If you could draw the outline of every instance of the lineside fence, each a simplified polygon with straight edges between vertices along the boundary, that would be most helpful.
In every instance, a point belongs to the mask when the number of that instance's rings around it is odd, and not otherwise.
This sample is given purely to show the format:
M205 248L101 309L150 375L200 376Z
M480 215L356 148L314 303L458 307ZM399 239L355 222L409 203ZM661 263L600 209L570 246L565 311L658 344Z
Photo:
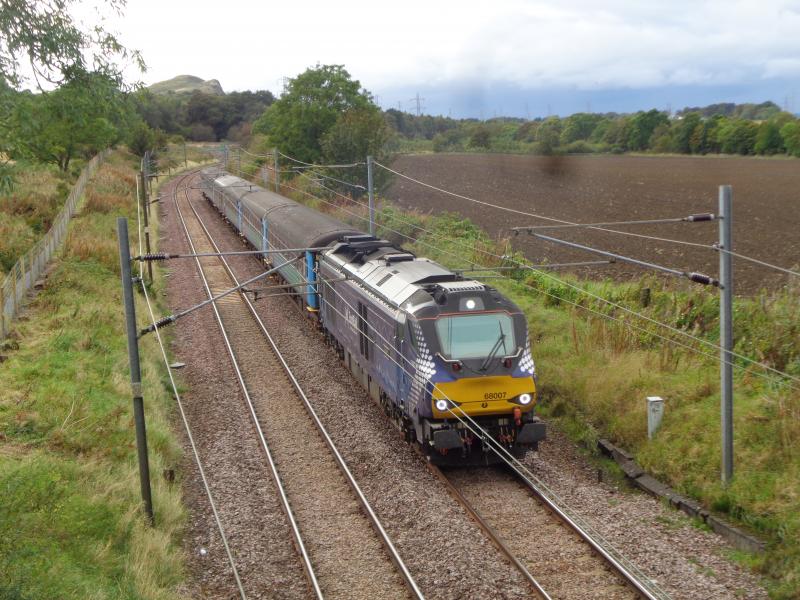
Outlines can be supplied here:
M16 262L0 286L0 340L4 339L9 332L11 322L20 311L26 293L33 287L49 261L61 245L67 232L68 225L88 182L109 155L112 150L106 149L91 159L85 167L71 191L63 207L56 217L48 232Z

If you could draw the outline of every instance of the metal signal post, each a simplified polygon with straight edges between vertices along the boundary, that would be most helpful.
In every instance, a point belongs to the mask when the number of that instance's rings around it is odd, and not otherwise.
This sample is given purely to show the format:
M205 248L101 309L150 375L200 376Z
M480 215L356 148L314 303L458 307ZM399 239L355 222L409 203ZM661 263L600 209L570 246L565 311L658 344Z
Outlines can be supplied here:
M730 185L724 185L719 187L719 228L720 236L719 243L720 265L719 269L720 291L720 368L721 386L720 390L721 402L722 462L722 480L726 485L732 481L734 469L733 414L733 302L732 252L732 189Z
M121 216L117 221L122 285L125 310L131 385L137 445L140 481L141 495L147 520L152 525L154 520L151 491L144 410L143 405L140 364L131 268L127 219Z

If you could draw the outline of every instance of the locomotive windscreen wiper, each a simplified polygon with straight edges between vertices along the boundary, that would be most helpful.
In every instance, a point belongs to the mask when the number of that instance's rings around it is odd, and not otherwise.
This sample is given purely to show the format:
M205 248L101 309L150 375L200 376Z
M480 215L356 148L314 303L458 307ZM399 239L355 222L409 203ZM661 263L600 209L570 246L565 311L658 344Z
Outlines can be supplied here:
M484 361L479 369L481 371L485 371L499 350L502 345L504 352L507 352L505 342L506 335L505 334L502 327L502 324L499 320L498 323L500 333L498 338L494 344L489 354Z

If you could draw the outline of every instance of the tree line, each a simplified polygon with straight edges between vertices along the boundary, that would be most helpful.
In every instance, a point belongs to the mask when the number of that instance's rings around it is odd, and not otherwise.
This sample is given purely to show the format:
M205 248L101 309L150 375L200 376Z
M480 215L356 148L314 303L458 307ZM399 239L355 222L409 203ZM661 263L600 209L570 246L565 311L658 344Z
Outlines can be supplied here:
M768 155L786 154L800 157L800 119L771 102L760 104L719 104L704 108L685 109L672 117L665 112L654 109L633 114L576 113L570 116L530 120L507 118L497 118L484 121L413 115L394 110L385 111L386 121L401 139L428 143L435 152L474 151L527 152L543 154L605 152L653 152L658 153Z

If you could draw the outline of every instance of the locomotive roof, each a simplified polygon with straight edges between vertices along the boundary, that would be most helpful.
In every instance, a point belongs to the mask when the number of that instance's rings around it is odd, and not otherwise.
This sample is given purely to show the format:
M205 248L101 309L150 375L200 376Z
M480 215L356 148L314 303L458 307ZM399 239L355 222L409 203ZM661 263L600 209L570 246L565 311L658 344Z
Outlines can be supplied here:
M411 301L412 307L427 303L433 300L432 291L437 287L453 292L468 291L481 291L485 289L484 285L477 281L467 281L430 259L417 257L410 253L396 247L386 240L378 240L371 236L362 235L349 237L324 254L351 278L359 282L390 304L398 308L407 301Z

